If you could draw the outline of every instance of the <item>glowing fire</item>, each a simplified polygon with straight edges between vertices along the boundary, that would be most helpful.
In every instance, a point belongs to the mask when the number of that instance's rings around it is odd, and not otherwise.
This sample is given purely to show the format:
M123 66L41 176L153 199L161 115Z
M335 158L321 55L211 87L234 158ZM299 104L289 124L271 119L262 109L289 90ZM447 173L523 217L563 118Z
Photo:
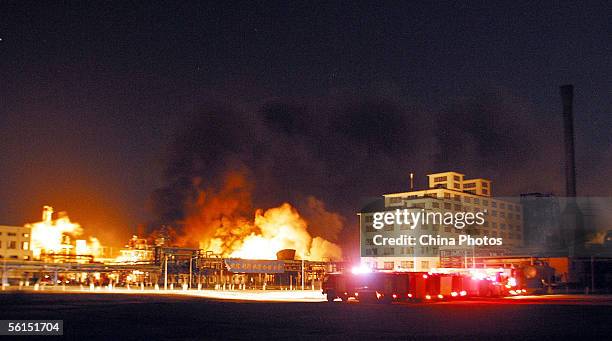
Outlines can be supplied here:
M101 245L97 238L91 237L88 244L86 240L77 240L74 246L70 244L70 237L79 237L83 232L82 227L77 223L71 222L69 217L63 212L59 213L57 219L53 220L53 208L49 206L44 206L42 217L42 221L31 224L26 224L26 226L31 228L31 248L34 258L39 259L42 253L50 253L59 254L57 253L69 254L74 249L73 253L80 255L92 255L95 257L101 255Z
M248 222L249 228L243 227L237 230L255 230L239 241L233 244L233 248L229 250L222 250L218 248L224 242L217 237L209 241L208 248L214 252L227 255L236 258L259 259L275 259L278 251L285 249L295 249L298 257L304 259L318 260L327 259L340 259L342 253L339 246L320 237L312 237L307 230L307 224L290 204L284 202L281 206L264 211L256 210L254 222Z
M129 241L125 249L120 250L120 254L115 260L115 262L122 263L131 263L144 262L149 261L153 259L153 250L150 248L148 246L147 240L134 235Z
M276 259L276 252L285 249L296 249L296 257L311 260L340 260L342 256L341 248L329 240L322 237L323 232L338 231L337 219L328 219L334 215L326 211L322 202L314 200L317 215L310 216L321 224L327 224L322 228L328 230L316 232L315 229L309 229L309 221L300 215L294 207L287 203L266 210L253 208L251 193L253 187L244 174L237 172L230 172L224 176L224 181L219 187L199 191L195 200L188 205L182 238L177 243L185 245L198 243L201 249L226 257L254 259ZM334 238L335 233L327 233L328 238Z

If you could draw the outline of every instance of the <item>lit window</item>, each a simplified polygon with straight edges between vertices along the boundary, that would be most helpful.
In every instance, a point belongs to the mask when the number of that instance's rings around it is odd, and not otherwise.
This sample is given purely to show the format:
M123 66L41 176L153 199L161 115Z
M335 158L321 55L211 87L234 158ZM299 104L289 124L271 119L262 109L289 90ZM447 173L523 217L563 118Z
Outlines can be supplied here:
M414 265L413 261L401 261L400 264L400 268L406 269L410 269L413 268Z

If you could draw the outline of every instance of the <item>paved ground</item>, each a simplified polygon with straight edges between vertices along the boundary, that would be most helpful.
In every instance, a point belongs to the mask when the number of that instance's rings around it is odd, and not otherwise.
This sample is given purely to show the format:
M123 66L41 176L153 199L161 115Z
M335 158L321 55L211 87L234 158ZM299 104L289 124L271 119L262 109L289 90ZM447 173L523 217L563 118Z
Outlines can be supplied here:
M494 299L469 302L450 302L427 304L368 305L355 303L298 302L264 302L216 299L181 295L148 294L35 293L25 293L0 293L0 319L64 319L65 337L82 340L88 338L121 339L208 339L298 338L352 339L359 338L387 339L433 337L474 339L474 337L523 339L528 338L612 338L612 297L549 296L518 299Z

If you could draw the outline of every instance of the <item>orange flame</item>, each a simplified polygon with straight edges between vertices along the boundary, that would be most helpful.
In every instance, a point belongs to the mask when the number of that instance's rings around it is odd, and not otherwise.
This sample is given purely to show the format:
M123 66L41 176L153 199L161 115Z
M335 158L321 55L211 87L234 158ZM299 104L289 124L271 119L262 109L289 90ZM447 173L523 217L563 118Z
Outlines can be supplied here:
M230 257L254 259L276 259L276 252L284 249L295 249L298 257L302 259L320 260L325 259L337 259L341 258L341 249L336 245L320 237L312 238L307 229L307 224L290 204L286 203L276 208L269 209L263 213L260 209L256 212L254 224L261 233L253 232L242 240L242 244L237 245L237 248L230 253Z
M251 205L250 187L243 175L236 173L231 173L226 176L225 183L221 190L216 192L211 191L201 192L197 201L191 209L191 214L186 220L185 239L198 241L200 248L227 257L254 259L276 259L276 252L285 249L295 249L298 258L313 260L339 260L342 256L341 247L319 236L313 237L309 231L307 221L301 217L297 210L288 203L266 210L259 209L255 211L254 218L246 218L252 210Z
M49 206L44 206L43 210L42 221L25 225L31 228L31 249L35 259L39 259L42 253L61 253L68 254L72 252L81 255L92 255L95 257L101 255L101 245L97 238L91 237L89 245L86 240L77 240L74 246L70 244L70 237L79 237L83 232L82 227L77 223L72 222L66 213L60 212L57 219L53 220L53 208Z

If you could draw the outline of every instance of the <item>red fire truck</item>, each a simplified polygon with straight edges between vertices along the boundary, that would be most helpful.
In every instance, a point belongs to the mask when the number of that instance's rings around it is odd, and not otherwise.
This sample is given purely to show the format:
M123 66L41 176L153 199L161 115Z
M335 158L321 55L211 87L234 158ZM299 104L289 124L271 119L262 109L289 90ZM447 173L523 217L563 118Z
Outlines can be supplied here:
M430 301L461 298L478 297L495 297L519 295L526 291L518 287L516 279L512 275L512 271L508 269L439 269L437 272L366 271L351 273L331 273L325 277L323 285L323 293L330 302L338 298L345 302L351 297L361 302L374 302L389 303L393 301Z

